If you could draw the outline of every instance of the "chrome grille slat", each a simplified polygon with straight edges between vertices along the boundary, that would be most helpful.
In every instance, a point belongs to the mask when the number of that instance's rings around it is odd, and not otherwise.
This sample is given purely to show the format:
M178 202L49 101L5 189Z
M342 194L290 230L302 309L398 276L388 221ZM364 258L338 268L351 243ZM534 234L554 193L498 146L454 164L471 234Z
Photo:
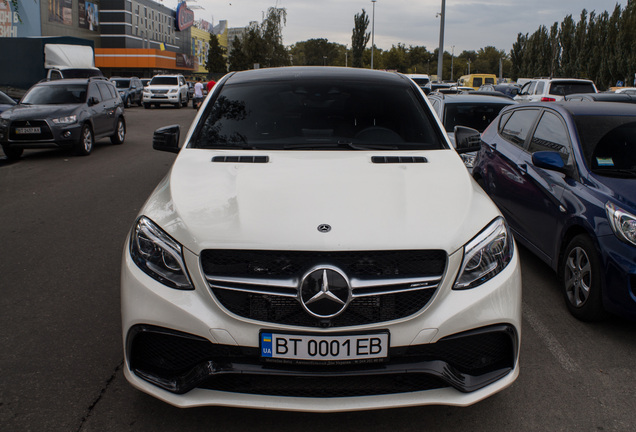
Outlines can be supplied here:
M390 321L412 315L425 307L433 297L441 283L446 267L447 255L442 251L368 251L336 252L259 251L206 250L201 253L201 265L207 284L215 298L230 312L239 316L263 322L311 327L342 327ZM335 267L347 274L351 291L351 300L345 310L337 316L329 318L311 316L303 307L299 290L303 278L307 270L323 267Z

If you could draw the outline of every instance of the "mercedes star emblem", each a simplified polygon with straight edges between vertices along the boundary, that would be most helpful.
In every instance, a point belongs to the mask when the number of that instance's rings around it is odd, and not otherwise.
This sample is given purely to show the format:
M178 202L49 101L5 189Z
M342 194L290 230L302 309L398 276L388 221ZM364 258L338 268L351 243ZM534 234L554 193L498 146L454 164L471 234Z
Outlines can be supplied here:
M351 298L351 291L349 281L345 275L338 269L331 266L324 265L313 268L302 279L299 292L300 301L304 309L313 316L319 318L331 318L336 316L343 312L349 303Z
M319 232L324 233L326 233L330 231L331 230L331 226L327 224L320 224L317 228Z

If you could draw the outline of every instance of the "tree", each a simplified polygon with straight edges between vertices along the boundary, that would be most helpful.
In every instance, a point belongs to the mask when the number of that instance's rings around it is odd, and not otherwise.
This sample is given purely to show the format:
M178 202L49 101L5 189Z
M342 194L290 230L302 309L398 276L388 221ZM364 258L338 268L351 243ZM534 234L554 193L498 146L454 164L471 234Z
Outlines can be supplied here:
M232 43L232 49L228 56L228 71L238 71L243 70L250 69L252 65L251 65L249 60L245 52L241 39L236 36L235 37Z
M291 53L294 59L294 64L299 65L311 65L315 66L330 65L338 65L339 63L340 51L343 46L335 43L331 43L326 39L321 38L319 39L311 39L304 42L300 42L294 45L290 50Z
M205 66L208 72L208 76L215 73L220 73L225 74L227 71L227 64L226 60L224 56L226 50L219 44L217 35L210 33L209 48Z
M363 55L367 44L370 38L370 33L366 32L369 24L369 19L364 9L362 9L362 13L354 15L354 25L352 37L352 63L353 67L360 68L363 66Z

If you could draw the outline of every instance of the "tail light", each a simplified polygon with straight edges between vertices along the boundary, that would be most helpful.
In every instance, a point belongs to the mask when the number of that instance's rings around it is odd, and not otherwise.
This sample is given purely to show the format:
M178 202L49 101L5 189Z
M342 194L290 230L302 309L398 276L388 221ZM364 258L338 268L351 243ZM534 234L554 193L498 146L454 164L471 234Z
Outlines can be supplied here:
M543 97L542 96L541 101L544 102L556 101L556 99L554 98L547 97Z

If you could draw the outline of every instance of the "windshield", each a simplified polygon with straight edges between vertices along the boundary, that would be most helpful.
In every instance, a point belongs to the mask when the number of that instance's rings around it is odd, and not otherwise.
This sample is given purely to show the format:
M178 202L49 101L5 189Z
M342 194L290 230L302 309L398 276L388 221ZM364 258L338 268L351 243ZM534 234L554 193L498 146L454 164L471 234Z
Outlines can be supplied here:
M156 76L158 77L153 77L150 83L150 85L171 85L175 86L178 85L178 78L176 77L162 77Z
M576 116L575 120L581 141L582 149L587 164L593 172L601 175L625 177L636 177L636 116Z
M420 95L416 95L410 86L393 86L379 85L372 82L314 80L287 82L264 82L236 85L225 85L213 105L206 110L190 146L198 148L303 149L433 149L444 148L443 141L432 124L430 113Z
M87 84L57 85L39 85L32 88L24 97L21 102L21 104L29 104L33 105L40 104L75 104L84 103L86 99Z
M559 81L557 82L552 82L550 86L550 94L554 95L563 96L579 93L596 93L594 86L591 82L565 81Z
M101 70L95 69L64 69L63 72L64 78L86 78L98 76L102 76Z
M463 126L475 129L482 133L486 128L497 116L502 109L510 104L500 103L489 103L485 104L471 103L454 103L456 104L447 103L443 123L447 132L453 132L455 126Z
M128 79L119 79L115 80L110 80L115 84L116 88L128 89L130 86L130 80Z
M0 104L2 104L15 105L16 103L14 100L5 94L1 92L0 93Z

